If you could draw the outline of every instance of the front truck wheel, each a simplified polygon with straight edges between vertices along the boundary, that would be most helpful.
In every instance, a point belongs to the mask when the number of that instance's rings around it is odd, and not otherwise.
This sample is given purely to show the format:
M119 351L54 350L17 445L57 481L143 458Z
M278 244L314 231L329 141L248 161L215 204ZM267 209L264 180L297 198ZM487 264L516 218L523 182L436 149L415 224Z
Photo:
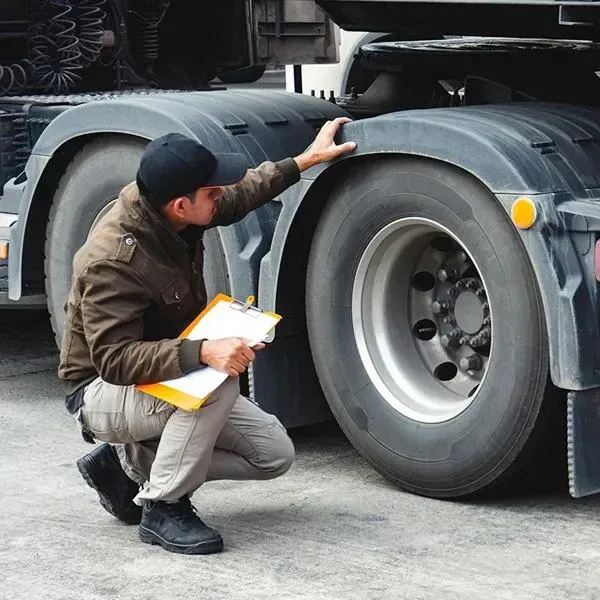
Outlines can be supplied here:
M541 301L529 259L508 217L488 190L470 176L444 164L416 158L380 159L356 170L332 194L316 231L310 255L307 283L307 320L314 361L326 398L341 427L355 448L380 472L406 490L431 497L462 497L505 486L517 476L550 468L552 442L560 444L560 421L564 410L559 393L548 383L548 347Z
M139 139L125 138L100 138L87 144L75 155L65 171L54 196L47 227L45 261L45 278L49 312L58 347L61 342L66 316L64 308L69 291L74 254L85 242L90 233L115 202L122 188L134 180L146 142ZM218 291L229 292L227 270L220 241L215 229L210 229L204 235L205 256L204 273L209 296Z

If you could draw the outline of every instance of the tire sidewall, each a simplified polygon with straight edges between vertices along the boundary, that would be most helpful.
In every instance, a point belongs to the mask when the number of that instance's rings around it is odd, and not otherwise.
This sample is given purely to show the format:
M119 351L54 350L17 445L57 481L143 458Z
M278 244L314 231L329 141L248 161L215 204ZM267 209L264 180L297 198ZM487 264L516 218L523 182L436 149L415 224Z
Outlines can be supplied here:
M93 142L77 154L63 176L55 195L47 230L46 259L46 290L49 310L52 317L57 343L61 341L65 320L64 306L68 295L71 282L73 257L77 251L85 242L94 221L102 209L111 201L117 199L122 189L134 179L145 144L142 140L116 140L112 143L104 141Z
M435 162L417 159L393 160L372 164L344 182L332 195L320 222L311 252L307 288L308 327L315 365L330 407L352 443L376 468L409 489L426 494L434 488L436 495L452 494L459 489L465 493L480 488L506 470L525 443L539 411L547 376L547 352L542 311L533 273L521 243L505 212L486 188L466 174ZM352 325L352 288L358 263L368 244L385 225L403 217L423 217L438 222L457 235L479 266L488 294L492 315L493 349L486 377L469 407L455 417L442 423L426 424L407 418L389 405L374 387L360 359Z

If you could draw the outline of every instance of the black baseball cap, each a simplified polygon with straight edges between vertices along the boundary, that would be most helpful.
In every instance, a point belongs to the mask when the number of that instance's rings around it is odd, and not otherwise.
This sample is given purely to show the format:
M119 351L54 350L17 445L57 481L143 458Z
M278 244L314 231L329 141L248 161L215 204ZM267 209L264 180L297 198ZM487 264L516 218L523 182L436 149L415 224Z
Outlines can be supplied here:
M203 187L232 185L243 178L248 168L246 156L240 153L229 153L225 154L213 153L196 140L179 133L170 133L155 139L148 144L141 158L136 180L140 193L155 206L160 207L165 205L174 198L193 192Z

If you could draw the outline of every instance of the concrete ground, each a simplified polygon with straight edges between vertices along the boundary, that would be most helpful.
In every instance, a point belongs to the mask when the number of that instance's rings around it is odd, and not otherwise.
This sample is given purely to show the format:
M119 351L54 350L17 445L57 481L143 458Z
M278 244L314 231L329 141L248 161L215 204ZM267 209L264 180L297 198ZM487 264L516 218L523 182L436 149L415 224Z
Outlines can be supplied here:
M84 484L75 467L75 460L90 448L77 434L72 418L65 412L56 375L57 357L45 313L0 312L0 494L1 500L0 593L1 600L45 600L266 599L436 599L590 599L600 597L600 499L572 500L566 492L484 503L445 502L423 498L396 490L362 460L335 427L317 427L294 433L298 460L287 475L267 483L210 482L192 498L201 516L223 533L226 547L222 554L203 557L174 555L138 541L136 526L121 525L98 505L94 492Z

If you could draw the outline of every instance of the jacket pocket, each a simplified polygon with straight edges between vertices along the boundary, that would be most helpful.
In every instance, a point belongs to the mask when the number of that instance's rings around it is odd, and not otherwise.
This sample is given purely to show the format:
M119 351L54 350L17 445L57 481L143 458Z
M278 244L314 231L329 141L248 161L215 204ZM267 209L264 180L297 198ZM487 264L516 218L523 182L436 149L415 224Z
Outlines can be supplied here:
M172 280L163 287L160 292L163 308L168 314L176 314L189 308L193 301L192 294L188 283L180 277Z

